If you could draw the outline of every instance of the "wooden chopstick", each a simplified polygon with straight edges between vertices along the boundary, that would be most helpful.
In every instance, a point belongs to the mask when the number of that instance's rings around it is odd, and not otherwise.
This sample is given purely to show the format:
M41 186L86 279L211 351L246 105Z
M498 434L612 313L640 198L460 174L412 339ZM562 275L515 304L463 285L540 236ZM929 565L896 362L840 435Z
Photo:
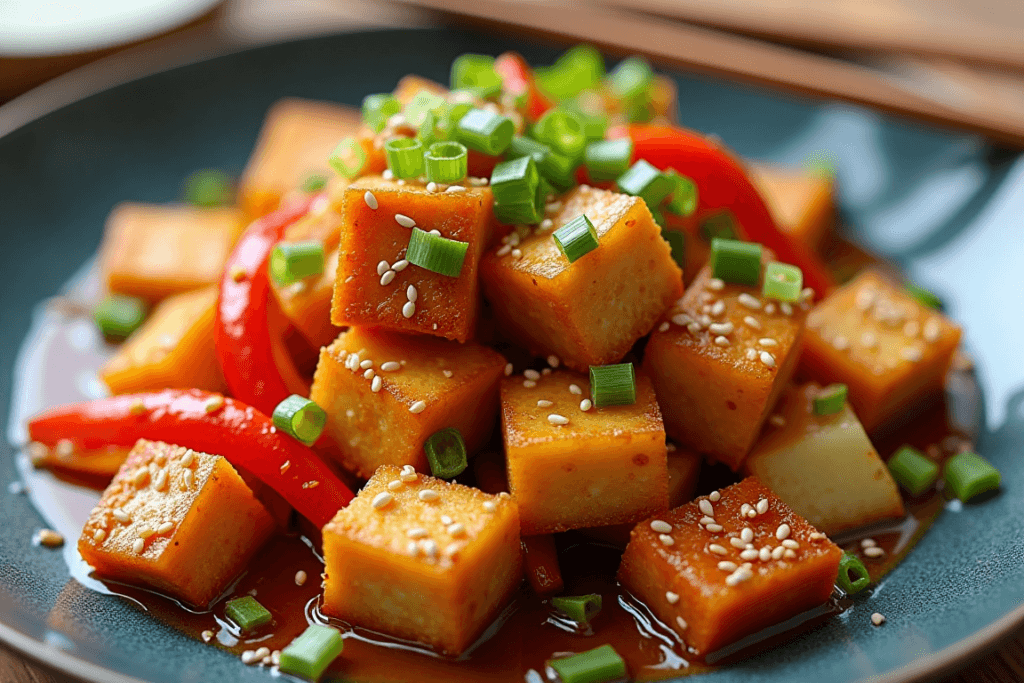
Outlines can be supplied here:
M993 104L990 97L959 97L951 89L931 84L920 85L876 68L758 40L619 9L559 0L398 0L416 6L432 9L486 26L514 27L528 34L589 42L618 53L641 53L658 63L704 73L721 75L748 82L776 86L799 93L836 98L935 123L975 131L1015 147L1024 147L1024 118Z

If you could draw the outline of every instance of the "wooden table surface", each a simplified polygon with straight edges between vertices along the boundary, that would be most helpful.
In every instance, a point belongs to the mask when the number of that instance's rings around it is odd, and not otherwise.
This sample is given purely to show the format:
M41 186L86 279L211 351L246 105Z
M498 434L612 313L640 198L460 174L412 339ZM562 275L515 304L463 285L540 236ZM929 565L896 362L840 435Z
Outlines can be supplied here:
M71 68L80 67L77 71L61 76L8 105L5 110L6 120L0 120L0 135L21 123L35 118L36 112L47 111L133 76L155 71L162 64L184 63L204 56L271 42L362 27L423 25L437 20L432 15L405 7L364 0L290 0L286 4L269 0L229 0L222 7L189 25L171 33L135 45L93 53L84 58L61 58L51 61L33 60L32 68L48 76L55 76ZM1024 632L1024 628L988 652L984 653L952 675L937 679L934 683L1013 683L1024 680ZM53 683L78 680L56 672L0 644L0 683ZM22 84L31 84L32 76L24 71L25 64L0 59L0 71L10 76L18 66ZM0 91L0 98L10 97L17 93Z

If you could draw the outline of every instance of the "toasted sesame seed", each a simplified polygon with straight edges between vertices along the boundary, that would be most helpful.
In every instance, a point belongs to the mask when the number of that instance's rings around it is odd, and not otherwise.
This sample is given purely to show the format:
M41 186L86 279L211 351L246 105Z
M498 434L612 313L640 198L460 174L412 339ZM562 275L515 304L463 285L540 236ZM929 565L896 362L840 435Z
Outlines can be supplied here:
M407 293L407 300L414 303L418 300L418 290L414 285L410 284L407 288L406 295Z
M415 528L411 528L406 531L407 537L411 539L418 539L425 538L428 534L427 530L422 528L417 527Z
M670 323L666 321L664 321L659 325L658 330L658 331L663 333L669 330L670 328Z
M405 259L401 259L392 266L392 270L396 272L401 272L409 265L409 261Z
M570 384L569 389L570 393L577 395L582 395L582 390L578 385L574 384Z
M777 539L781 541L786 539L790 536L791 528L788 524L784 523L778 526L775 535Z
M872 349L876 347L878 342L876 336L873 332L867 331L861 335L860 344L868 349Z
M741 532L740 538L746 543L750 543L754 538L754 534L753 530L749 527L744 527Z
M787 302L782 302L779 304L779 308L784 315L791 316L793 313L793 309L791 304Z
M833 338L831 344L834 349L838 351L843 351L849 348L849 342L847 338L841 335L840 335Z
M900 352L900 356L904 359L911 362L918 362L922 359L923 355L920 349L916 347L904 347Z
M720 561L717 565L718 569L722 571L731 572L735 571L738 567L737 563L730 561Z
M730 322L726 322L724 323L713 323L709 325L709 330L712 334L721 335L726 335L731 334L734 330L734 325Z
M762 323L752 316L748 315L744 317L743 322L748 326L758 331L762 329Z
M915 338L920 331L920 324L915 320L909 320L903 327L903 334L910 338Z
M674 545L674 539L670 536L666 534L659 534L659 540L663 545L670 546Z
M758 502L755 507L756 511L760 514L766 514L769 508L769 500L761 498Z
M863 549L863 553L866 557L873 558L877 558L885 555L885 551L882 548L875 546Z
M225 402L223 396L214 396L207 400L204 406L205 411L208 415L216 412L223 407Z
M935 342L940 338L941 330L938 320L935 318L929 318L926 322L923 329L923 336L925 340L930 343Z
M770 315L774 314L776 310L776 305L772 302L770 302L765 305L764 310L766 314Z
M307 579L307 574L304 570L300 570L295 573L294 581L297 586L303 586Z
M885 623L886 619L881 613L875 612L870 616L871 623L875 626L880 626Z
M414 471L404 471L404 470L400 473L399 478L405 483L417 482L419 474Z
M536 380L540 379L540 374L538 371L531 369L526 369L523 374L527 379Z
M181 457L179 461L179 465L184 468L187 468L191 466L194 460L194 451L191 449L187 449Z
M137 538L133 543L132 547L132 551L136 554L141 554L145 547L145 541L141 538Z
M407 301L402 308L402 313L403 317L407 318L411 318L415 314L416 308L415 303L411 301Z
M710 278L706 284L707 289L715 291L719 291L724 289L725 284L724 280L717 278Z
M130 523L131 519L130 515L120 508L116 508L112 510L113 517L119 522L126 524Z
M714 338L714 344L721 347L729 346L730 342L728 338L720 335Z
M554 404L552 401L544 399L537 400L537 406L543 408L549 407Z
M650 526L652 530L658 533L663 534L671 533L673 529L672 525L660 519L656 519L651 521Z
M464 525L460 523L453 523L448 526L447 529L448 534L452 536L461 536L466 533L466 529Z
M484 501L482 505L483 509L487 512L491 512L492 513L496 511L496 505L493 501Z
M382 386L382 380L380 376L373 376L371 384L371 391L374 393L378 393Z
M374 509L383 509L393 502L393 495L387 492L381 492L374 497L371 504Z
M506 377L511 375L514 371L513 364L508 362L505 366L504 370L504 374Z
M254 658L257 660L262 660L270 656L270 649L264 646L257 649L254 654Z
M522 254L523 255L521 250L517 248L512 248L511 253L512 257L516 259L522 258Z
M553 425L565 425L569 423L568 418L558 414L548 414L547 418L548 422Z
M586 412L590 410L593 406L592 400L588 398L584 399L580 402L580 411Z
M787 538L781 541L781 545L785 548L794 550L799 549L799 543L793 539Z
M420 500L426 502L430 502L438 500L440 496L435 490L431 489L425 489L420 491L417 495Z
M425 554L432 559L437 557L438 553L438 547L435 541L427 539L420 542L420 546Z
M93 533L92 537L93 537L94 541L98 542L102 542L105 538L107 533L105 529L101 528L97 528Z
M416 224L415 220L414 220L408 216L401 214L395 214L394 218L397 223L401 226L405 228L413 228Z
M523 381L523 386L526 388L533 388L537 386L537 382L534 380L530 380L528 379Z
M692 318L688 315L684 313L680 313L672 316L671 318L671 322L676 325L681 326L687 326L694 322Z
M738 549L742 549L746 547L746 542L741 539L737 537L732 537L728 540L732 546Z
M697 335L701 329L701 324L695 321L690 323L686 326L689 333L693 335Z
M419 553L419 546L415 540L410 540L407 544L407 553L411 556L416 557Z
M383 276L390 268L390 264L385 260L381 260L377 266L377 272L378 276Z
M416 414L424 411L426 407L426 403L421 400L413 403L409 408L409 412Z
M147 539L155 534L154 530L148 527L144 527L138 531L138 536L143 539Z
M779 414L773 414L769 419L770 424L776 427L785 427L786 423L785 417Z
M754 310L761 310L762 304L760 300L746 292L741 292L738 297L738 302L745 307Z
M766 366L770 368L776 368L776 360L774 356L770 353L766 351L761 351L759 355L760 361Z
M131 479L133 484L137 487L143 486L149 478L149 470L145 467L141 467L136 470Z
M37 531L34 536L34 542L39 545L49 548L57 548L62 546L65 541L64 537L56 531L44 528Z
M376 197L369 190L364 193L364 200L367 206L372 210L376 210L379 206Z
M810 540L822 540L828 537L826 535L820 532L813 532L809 535Z
M712 315L717 317L722 315L725 311L726 306L724 301L718 300L711 306L710 312Z
M363 374L364 379L371 380L375 377L375 371L371 368L366 370Z

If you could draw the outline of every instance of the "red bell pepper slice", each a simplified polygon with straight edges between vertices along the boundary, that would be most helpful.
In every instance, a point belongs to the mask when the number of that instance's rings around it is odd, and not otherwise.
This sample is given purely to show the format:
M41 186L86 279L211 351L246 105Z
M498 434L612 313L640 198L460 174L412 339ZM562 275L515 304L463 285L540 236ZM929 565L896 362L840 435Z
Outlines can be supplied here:
M817 297L821 297L833 288L834 282L823 262L806 244L784 233L776 224L762 197L746 174L742 165L728 152L703 135L673 126L641 124L614 127L609 131L608 138L629 136L634 142L634 160L643 159L662 170L672 168L693 180L698 188L698 218L716 210L727 209L734 215L745 238L762 244L775 252L777 259L801 267L805 285L814 289Z
M535 593L541 596L545 596L560 592L563 588L564 584L560 569L556 547L552 535L525 536L521 539L524 556L524 571L529 582Z
M77 448L93 449L105 446L131 447L140 439L161 441L225 457L232 465L245 470L275 490L300 513L320 528L353 498L352 492L311 449L276 429L269 417L242 402L198 389L177 390L169 389L154 393L128 394L55 408L30 420L28 427L31 439L51 447L63 439L70 440Z
M279 403L293 393L308 395L308 389L283 348L278 329L283 326L268 318L274 314L269 307L270 286L267 265L272 249L282 238L287 227L308 213L311 204L324 195L309 195L253 222L238 241L227 262L222 276L216 314L215 335L216 356L231 395L269 415Z
M537 88L531 67L522 56L514 52L506 52L496 58L494 64L494 70L502 77L503 85L503 91L517 98L525 94L527 96L525 112L527 119L532 122L537 120L555 104Z

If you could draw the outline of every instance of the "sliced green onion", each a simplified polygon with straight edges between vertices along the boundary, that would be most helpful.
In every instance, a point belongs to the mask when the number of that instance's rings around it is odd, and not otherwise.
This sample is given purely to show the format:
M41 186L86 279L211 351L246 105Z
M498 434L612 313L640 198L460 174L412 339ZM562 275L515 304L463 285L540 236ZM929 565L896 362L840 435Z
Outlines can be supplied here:
M641 159L635 162L616 182L617 187L620 192L642 198L649 208L656 207L672 193L673 183L655 167L645 160Z
M563 109L554 108L545 113L537 122L532 130L532 134L534 138L550 146L554 152L561 154L571 159L575 162L581 159L588 141L584 125L580 118L574 114Z
M602 113L593 114L579 109L570 109L580 120L583 125L583 131L588 143L603 140L607 131L609 123L608 116Z
M451 277L457 277L461 272L468 247L468 243L449 239L413 227L405 258L411 263L431 271Z
M298 676L314 681L318 680L325 670L343 652L344 642L340 632L334 628L318 624L312 624L298 637L289 644L281 653L279 667L281 672Z
M453 427L448 427L432 434L423 445L433 476L444 479L451 479L462 473L468 466L466 447L462 436L458 429Z
M766 298L787 302L794 302L799 299L803 286L803 278L802 271L799 267L779 262L771 262L765 267L762 292Z
M685 234L680 230L663 229L660 234L670 246L672 259L681 269L684 267L685 259Z
M919 496L931 488L938 478L939 468L937 464L909 445L904 445L890 458L887 464L890 472L897 483L913 496Z
M695 212L698 205L698 192L696 184L688 177L680 175L673 168L664 173L672 185L671 195L665 207L666 211L684 217L690 216Z
M762 250L761 244L726 239L714 238L711 243L710 265L713 277L721 279L725 282L753 286L760 285Z
M827 386L819 390L818 394L813 398L813 410L816 415L829 415L837 413L843 410L846 402L848 390L846 384L836 383Z
M426 174L428 181L450 184L456 183L466 178L468 166L468 152L465 146L457 142L449 141L432 143L424 156L426 168Z
M531 156L537 164L540 164L544 157L552 152L550 147L531 138L515 135L504 155L509 159L515 159L526 156Z
M576 185L576 175L577 161L561 154L551 151L538 164L538 169L541 175L545 178L554 186L560 190L564 191Z
M453 140L458 123L464 115L473 109L473 104L461 102L447 105L439 110L428 112L418 131L417 137L423 141L425 148L434 142Z
M306 278L323 274L325 266L325 253L322 243L315 241L293 243L282 242L277 244L271 252L269 264L270 275L277 284L284 286Z
M599 246L599 239L594 226L585 214L581 215L564 225L554 232L552 236L560 252L572 263L595 249Z
M911 283L907 283L904 287L905 291L912 297L925 306L937 310L942 310L944 306L943 301L936 295L928 290Z
M998 470L979 455L969 452L962 452L947 460L944 469L944 481L958 499L965 502L983 493L1000 488L1001 476Z
M429 112L438 112L442 110L446 103L445 99L426 90L419 90L403 108L402 113L407 124L416 130L421 126Z
M225 615L236 624L243 633L251 632L272 621L272 614L252 596L245 596L227 602L225 609Z
M372 129L375 134L383 130L391 116L399 113L402 107L399 101L390 93L381 93L365 96L362 103L362 114L364 123Z
M414 138L395 137L385 141L384 148L388 167L396 178L415 178L424 174L424 156L422 142Z
M121 340L126 338L133 332L142 325L146 317L148 307L145 301L137 297L115 294L110 294L98 304L93 313L94 320L104 337L113 340Z
M515 202L508 202L501 204L495 203L493 209L495 218L500 222L506 225L529 225L538 223L543 219L545 202L545 198L552 187L542 179L537 184L534 198Z
M497 156L504 152L510 143L515 132L514 124L508 117L483 109L472 109L461 118L456 129L456 136L459 142L469 148L490 156Z
M499 205L528 201L535 201L537 186L539 182L539 176L534 159L530 156L523 156L517 159L500 163L495 166L491 176L490 183L495 203Z
M301 188L302 191L308 193L314 193L324 189L327 183L327 179L325 176L318 174L312 174L303 181Z
M716 238L735 240L738 236L735 219L731 211L727 210L723 210L709 215L701 220L699 231L702 237L705 241L710 242Z
M599 51L588 45L578 45L565 52L551 67L535 69L535 77L541 90L558 100L562 100L574 97L584 90L594 87L599 84L605 72L604 61Z
M463 54L453 61L451 69L450 82L452 90L466 89L472 92L480 98L485 99L495 96L502 90L502 79L494 69L494 58L486 55L470 54Z
M272 415L272 420L276 428L284 432L307 446L314 444L323 432L327 419L325 411L318 405L309 399L298 395L293 394L276 405Z
M547 665L554 669L562 683L604 683L625 678L627 673L626 664L623 659L609 643L594 649L562 658L548 660Z
M587 624L602 610L602 596L598 594L589 594L577 596L560 596L551 598L551 605L575 621L582 624Z
M185 179L184 198L185 202L196 206L209 207L228 205L234 202L234 195L232 177L222 171L214 169L206 169L193 172Z
M367 154L360 141L353 137L346 137L335 147L328 160L330 164L343 178L354 178L360 174L367 161Z
M591 399L595 407L603 407L636 404L636 387L634 367L632 363L624 363L589 367Z
M661 207L654 207L649 209L652 216L656 224L664 231L667 224L664 212L661 209Z
M869 572L861 560L848 552L844 552L839 564L839 570L836 584L848 595L854 595L865 589L871 581Z
M625 108L625 118L630 123L648 123L652 121L656 113L653 104L650 99L650 92L647 96L632 100L626 101Z
M623 100L632 101L639 99L647 99L654 80L654 74L650 65L646 60L634 56L621 61L608 76L607 81L609 87L616 96Z
M615 180L624 174L629 170L633 152L633 142L629 137L590 143L584 153L584 162L590 179L597 181Z

